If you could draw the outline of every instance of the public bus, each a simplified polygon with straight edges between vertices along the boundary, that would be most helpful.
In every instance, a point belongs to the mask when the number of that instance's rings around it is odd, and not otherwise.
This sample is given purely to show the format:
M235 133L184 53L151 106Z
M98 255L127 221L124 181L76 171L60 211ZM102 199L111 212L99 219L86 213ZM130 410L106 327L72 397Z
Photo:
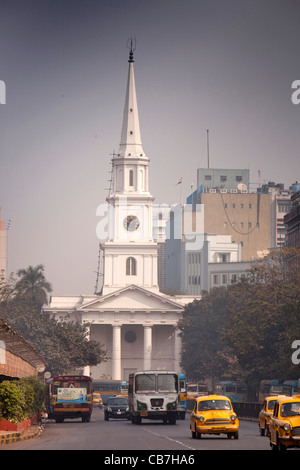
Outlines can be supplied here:
M207 384L198 382L194 382L196 383L188 383L187 386L187 394L188 398L193 398L197 397L201 395L208 395L208 388Z
M117 395L128 396L128 382L121 380L98 380L94 381L93 379L93 392L100 392L103 402L104 406L107 402L108 398Z
M65 418L73 419L76 418L81 418L83 422L89 422L91 417L93 404L92 393L92 381L90 377L81 375L61 375L49 380L48 395L48 419L54 419L58 423L63 422Z
M215 394L227 396L232 402L237 403L243 403L247 401L248 389L246 384L234 381L220 381L215 384L214 390Z
M179 388L180 392L179 399L179 409L178 413L179 419L184 420L185 418L186 413L187 409L187 394L186 379L184 374L180 373L179 374Z
M132 424L140 424L142 419L161 420L165 423L176 424L178 414L179 378L178 373L170 371L143 371L134 373L129 375L129 383L128 394L129 410L131 417Z
M287 380L283 382L283 395L292 396L296 395L300 395L300 379L296 380Z
M283 395L287 394L283 392L283 384L280 380L276 379L261 380L259 387L259 403L263 403L266 397L271 396L275 396L285 394Z

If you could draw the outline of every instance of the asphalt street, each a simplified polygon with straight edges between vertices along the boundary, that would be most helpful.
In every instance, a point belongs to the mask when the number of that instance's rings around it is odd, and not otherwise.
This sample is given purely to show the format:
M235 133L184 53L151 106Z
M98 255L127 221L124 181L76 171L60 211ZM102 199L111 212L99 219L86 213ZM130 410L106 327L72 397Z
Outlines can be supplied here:
M105 421L103 410L94 409L90 423L83 423L79 420L66 420L62 423L58 424L51 420L47 421L43 432L36 438L2 446L1 450L103 450L102 456L112 458L109 451L126 451L126 455L132 451L145 451L145 456L154 451L175 451L188 456L199 450L269 450L269 439L259 434L257 422L240 421L239 440L229 439L224 435L203 437L198 440L192 439L189 427L189 415L183 420L178 420L176 425L163 424L159 421L143 421L141 425L134 425L128 420L113 420ZM117 452L120 456L123 452Z

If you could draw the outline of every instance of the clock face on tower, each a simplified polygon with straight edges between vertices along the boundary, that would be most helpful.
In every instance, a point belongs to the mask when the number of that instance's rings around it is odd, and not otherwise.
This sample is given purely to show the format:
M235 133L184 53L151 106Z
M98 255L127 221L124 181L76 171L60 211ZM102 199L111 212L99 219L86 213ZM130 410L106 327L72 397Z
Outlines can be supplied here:
M124 219L123 224L124 228L128 231L134 231L138 229L140 224L139 220L136 216L132 215L129 215Z

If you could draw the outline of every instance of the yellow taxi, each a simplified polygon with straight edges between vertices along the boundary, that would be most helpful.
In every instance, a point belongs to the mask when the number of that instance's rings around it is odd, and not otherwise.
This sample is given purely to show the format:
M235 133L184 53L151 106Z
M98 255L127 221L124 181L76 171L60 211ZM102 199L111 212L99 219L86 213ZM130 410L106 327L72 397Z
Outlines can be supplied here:
M269 433L269 425L271 416L273 413L276 402L281 396L277 395L277 396L273 395L275 396L269 396L264 399L263 405L261 410L259 414L259 428L261 436L267 435L268 437Z
M209 395L205 396L200 396L195 399L194 407L190 419L190 428L193 438L200 439L202 434L216 434L214 435L227 434L228 438L234 437L237 440L239 436L238 432L239 430L239 421L236 414L234 413L230 399L228 397L220 395Z
M97 406L101 408L103 407L103 401L100 393L98 392L93 392L93 406Z
M274 412L270 419L269 429L270 431L270 445L273 450L285 450L290 447L300 447L300 394L292 397L282 397L278 399L275 405Z

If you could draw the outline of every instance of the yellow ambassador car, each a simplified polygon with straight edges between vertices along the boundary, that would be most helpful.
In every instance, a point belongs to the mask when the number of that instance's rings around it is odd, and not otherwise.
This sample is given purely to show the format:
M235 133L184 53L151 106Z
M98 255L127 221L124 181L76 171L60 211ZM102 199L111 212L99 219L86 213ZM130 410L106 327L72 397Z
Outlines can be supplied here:
M277 401L277 400L282 397L278 395L277 396L273 395L275 396L269 396L265 398L263 403L262 408L259 414L259 427L260 433L262 436L267 435L268 437L269 433L269 425L271 416L273 413L275 405Z
M201 396L195 399L194 407L190 419L190 428L193 438L201 438L201 434L216 434L214 435L227 434L227 438L233 437L238 440L239 421L236 414L234 413L230 399L228 397L219 395L208 395L206 396Z
M300 447L300 394L292 397L281 397L276 402L273 415L271 416L269 428L270 430L270 445L273 450L285 450L290 447Z
M99 406L97 407L102 408L103 406L103 401L100 393L98 392L93 392L93 406Z

